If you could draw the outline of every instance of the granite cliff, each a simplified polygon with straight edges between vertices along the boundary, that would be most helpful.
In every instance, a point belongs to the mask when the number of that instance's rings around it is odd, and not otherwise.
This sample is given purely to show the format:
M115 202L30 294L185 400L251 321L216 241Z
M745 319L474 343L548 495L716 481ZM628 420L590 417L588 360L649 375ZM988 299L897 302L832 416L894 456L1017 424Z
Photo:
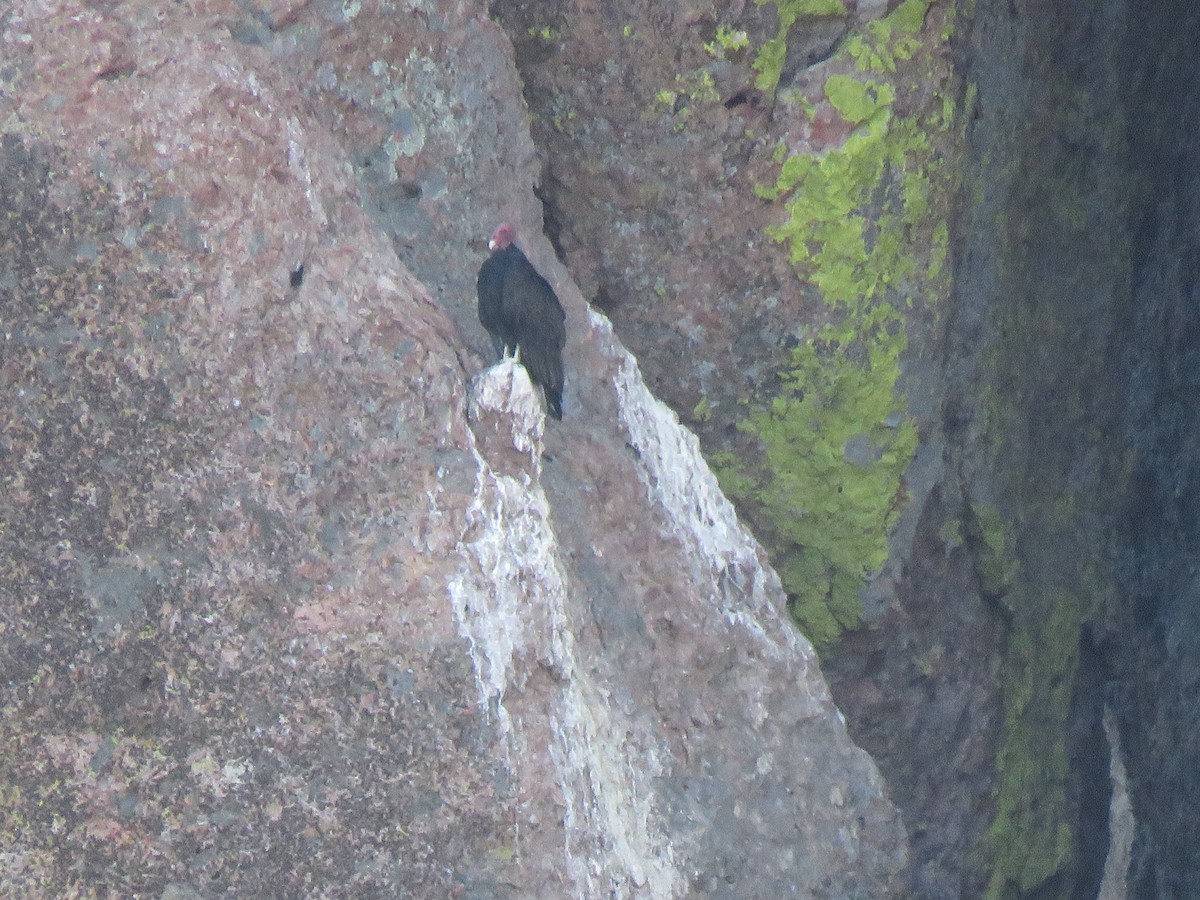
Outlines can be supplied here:
M696 431L726 490L771 554L800 627L816 642L852 734L877 758L909 828L908 892L917 897L1185 897L1195 882L1194 804L1195 690L1191 459L1192 254L1195 64L1186 47L1197 18L1189 3L823 2L689 4L669 16L635 0L616 4L605 28L579 11L530 0L499 0L493 5L515 44L542 160L549 232L581 287L610 314L655 390Z
M0 877L8 896L881 897L899 890L906 838L874 763L850 741L811 648L786 615L780 582L720 491L693 438L652 394L605 318L590 311L542 235L536 160L508 40L477 3L67 3L9 3L1 13L0 380L0 675ZM564 422L547 428L525 373L510 363L485 371L487 338L474 318L474 279L491 225L513 219L569 311L568 384Z
M778 3L496 0L27 2L0 7L0 876L17 896L225 896L1185 898L1199 877L1196 551L1196 133L1200 71L1188 40L1200 26L1193 4L1019 0L782 0ZM511 219L569 314L564 421L546 424L522 370L492 361L474 310L474 278L493 225Z

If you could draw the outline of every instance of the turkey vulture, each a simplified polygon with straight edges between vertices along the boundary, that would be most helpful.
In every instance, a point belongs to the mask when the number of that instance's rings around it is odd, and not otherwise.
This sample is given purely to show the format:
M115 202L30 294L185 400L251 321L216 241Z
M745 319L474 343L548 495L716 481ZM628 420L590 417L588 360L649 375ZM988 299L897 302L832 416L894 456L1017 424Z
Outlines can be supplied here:
M550 284L537 272L521 250L514 244L515 228L506 222L496 229L489 243L492 254L481 266L477 281L479 319L491 337L497 356L516 355L527 371L533 383L542 386L550 415L560 420L563 383L562 349L565 343L565 313Z

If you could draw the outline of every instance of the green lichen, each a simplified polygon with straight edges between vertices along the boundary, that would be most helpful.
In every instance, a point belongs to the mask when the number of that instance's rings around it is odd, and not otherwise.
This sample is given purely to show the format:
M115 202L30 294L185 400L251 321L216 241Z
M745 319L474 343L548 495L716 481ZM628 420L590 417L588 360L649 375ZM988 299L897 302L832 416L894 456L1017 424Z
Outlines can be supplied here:
M684 123L693 114L689 104L715 104L721 100L712 74L706 69L701 68L685 73L675 74L673 87L659 90L655 96L655 104L673 114L677 120L674 127L677 132L684 127ZM680 104L681 99L686 99L687 103Z
M1112 399L1120 382L1104 354L1064 353L1062 348L1103 346L1122 314L1104 298L1112 276L1091 261L1101 259L1123 272L1130 252L1125 231L1094 227L1103 204L1081 204L1120 171L1124 148L1122 131L1089 125L1082 133L1095 138L1092 152L1051 151L1051 158L1029 158L1029 146L1044 154L1045 143L1018 134L1012 146L996 145L982 163L990 173L1019 165L1028 172L1029 189L988 215L988 232L995 248L995 298L987 301L996 338L981 352L983 389L978 398L978 467L997 508L973 503L976 566L984 593L1000 593L1008 640L998 670L1004 715L996 760L995 812L987 834L988 899L1073 897L1086 881L1079 869L1079 772L1071 766L1079 722L1072 693L1079 681L1080 645L1085 627L1103 617L1114 596L1111 497L1121 495L1120 483L1128 477ZM1026 223L1055 221L1054 241L1030 251ZM1075 92L1061 84L1048 108L1057 112L1070 106ZM1086 462L1082 453L1047 451L1057 447L1088 447ZM1060 277L1071 286L1066 289L1048 282Z
M707 69L701 69L685 74L678 74L674 77L678 92L684 94L693 102L717 102L720 98L712 75Z
M895 91L890 85L864 81L851 76L834 74L827 79L825 85L825 93L830 102L847 121L858 124L872 118L876 114L887 109L895 99Z
M749 38L745 30L734 30L728 29L723 26L717 26L713 41L704 44L704 48L707 53L717 59L725 59L727 55L739 52L749 46Z
M789 24L797 18L803 16L808 16L812 17L842 15L847 11L843 0L784 0L778 4L781 20L788 16Z
M845 52L855 60L856 66L862 72L884 73L896 71L897 61L909 60L921 49L921 41L916 35L923 24L930 5L930 0L906 0L885 18L868 23L862 33L851 37L847 41ZM943 32L942 40L948 40L950 34Z
M1015 533L994 504L974 503L970 507L966 524L968 533L976 542L976 568L981 590L987 597L1001 598L1008 592L1019 570L1019 564L1016 553Z
M1005 716L1002 741L996 762L997 779L996 812L987 836L992 874L985 898L991 900L1030 896L1070 865L1076 851L1076 837L1068 818L1070 773L1069 748L1071 694L1079 662L1078 651L1080 626L1093 615L1104 588L1086 578L1076 587L1053 583L1044 589L1023 579L1016 583L1010 603L1017 616L1002 670Z
M830 649L844 630L862 624L861 592L867 579L882 566L888 554L888 534L898 510L902 478L916 448L917 431L897 390L901 356L908 346L904 314L941 277L949 238L944 216L952 180L938 167L929 132L943 130L941 102L921 117L895 115L898 86L885 80L834 73L825 82L825 96L844 119L857 127L844 143L820 156L785 153L776 183L758 188L759 197L782 203L788 217L767 234L785 245L800 277L816 287L833 314L811 340L795 348L772 397L752 407L739 428L755 437L762 457L752 460L724 456L713 460L724 490L749 503L766 522L766 540L799 624L819 650ZM923 21L929 0L907 0L861 44L895 69L894 49L910 56L911 23ZM794 4L780 7L781 42L796 16L813 13Z
M755 87L765 92L773 92L778 84L786 56L786 37L777 37L766 41L760 49L753 64L753 68L757 73L755 80ZM781 29L785 35L787 29Z
M889 15L882 22L897 31L914 36L921 29L930 5L930 0L905 0ZM948 39L950 34L943 32L942 39Z
M1000 483L1007 513L990 504L972 503L967 525L976 538L976 566L982 591L997 600L1004 612L1009 640L999 668L1004 717L996 763L996 806L985 844L991 871L986 900L1034 896L1069 897L1078 846L1073 795L1078 775L1071 768L1072 692L1077 680L1081 631L1113 601L1112 556L1100 536L1109 513L1099 483L1123 477L1119 471L1088 474L1097 484L1076 489L1056 489L1062 474L1042 470L1030 481L1021 455L1014 473L1009 452L1002 449L1005 437L1029 427L1030 412L1048 422L1043 437L1053 441L1055 432L1075 437L1096 416L1089 393L1104 376L1073 360L1048 375L1029 363L1061 347L1064 322L1054 303L1046 303L1034 316L1020 303L1000 311L1005 340L988 362L992 389L982 397L991 443L1000 448L998 458L989 464ZM1050 378L1057 390L1030 403L1026 386ZM1084 438L1091 447L1105 447L1105 436L1097 434ZM1102 322L1094 330L1106 334Z
M1071 678L1065 681L1048 697L1038 679L1037 650L1048 635L1037 641L1028 632L1019 632L1010 649L1008 665L1011 675L1006 684L1006 716L1004 740L995 764L1000 781L995 816L987 837L993 858L993 874L985 898L996 900L1016 896L1027 896L1060 869L1071 856L1074 842L1070 827L1059 816L1066 803L1068 760L1064 739ZM1047 623L1046 632L1071 627L1067 622ZM1064 669L1073 674L1077 662L1069 651L1070 661L1064 661Z
M748 497L754 492L756 485L755 480L743 470L741 458L736 454L726 451L719 451L708 456L709 464L717 478L723 493L729 497Z
M788 195L789 220L772 230L771 236L789 246L792 262L804 267L829 304L844 307L867 307L886 287L899 287L918 271L912 229L921 226L929 203L924 199L928 184L920 167L931 148L919 124L911 119L893 121L890 104L878 107L867 124L849 137L843 146L820 157L797 154L786 160L773 190L774 196ZM908 176L904 191L892 191L892 210L877 217L867 211L874 191L888 180L902 182ZM878 325L888 316L886 309L862 309Z
M916 427L910 420L897 416L899 404L894 391L899 354L905 343L881 330L858 339L857 353L832 344L805 344L793 351L792 368L784 374L785 386L767 408L752 412L742 427L756 436L763 448L764 474L753 495L773 524L776 568L790 597L794 614L815 646L827 649L844 630L861 624L860 591L866 578L881 567L887 556L887 538L898 484L916 446Z
M846 51L856 62L861 71L895 72L897 60L909 60L921 47L915 35L920 30L930 5L930 0L906 0L885 18L867 23L863 32L848 39ZM781 0L777 4L779 26L776 36L765 42L755 59L753 67L757 73L756 86L765 92L773 92L778 84L786 54L788 32L798 18L843 15L847 12L843 0ZM942 40L948 40L949 32L943 32ZM760 6L768 0L755 0Z
M773 92L777 86L786 54L788 32L797 19L804 17L822 17L844 15L846 11L844 0L777 0L776 4L779 26L776 36L763 44L752 66L757 73L756 86L762 91ZM757 5L764 5L769 0L756 0Z

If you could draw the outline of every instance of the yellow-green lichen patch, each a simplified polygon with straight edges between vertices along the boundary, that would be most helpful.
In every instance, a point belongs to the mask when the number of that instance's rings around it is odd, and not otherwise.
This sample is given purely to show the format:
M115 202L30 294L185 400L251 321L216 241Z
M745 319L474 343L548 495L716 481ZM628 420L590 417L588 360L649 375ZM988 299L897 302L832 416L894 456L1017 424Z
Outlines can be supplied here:
M1085 564L1056 577L1017 578L1007 603L1015 617L1001 674L1005 713L1003 737L996 761L997 785L995 814L986 838L992 874L985 898L991 900L1032 895L1071 863L1076 851L1076 837L1070 820L1070 711L1079 658L1080 624L1094 617L1111 592L1103 566Z
M975 503L969 507L966 525L968 532L976 541L976 570L982 593L991 598L1002 598L1009 590L1018 572L1019 565L1016 553L1015 533L993 504Z
M1069 884L1078 872L1078 771L1071 766L1077 723L1072 692L1078 684L1082 633L1113 601L1112 552L1104 543L1110 484L1128 477L1118 464L1100 462L1085 470L1077 461L1040 453L1036 464L1030 467L1023 440L1038 448L1064 443L1101 449L1094 458L1103 460L1114 439L1094 431L1108 399L1105 361L1060 354L1068 333L1086 345L1111 328L1101 310L1088 322L1074 302L1029 291L1025 254L1005 249L1002 281L1014 297L1037 297L1037 302L1000 303L995 310L997 331L1005 336L984 356L988 371L981 420L988 423L979 444L996 449L985 464L997 484L1002 507L972 502L966 525L976 539L975 558L981 591L1001 607L1008 637L998 674L1005 712L996 766L995 812L987 834L988 900L1040 895L1060 896L1047 885ZM1066 477L1079 486L1062 489ZM1115 246L1106 248L1116 256L1125 251ZM1050 206L1054 199L1043 195L1041 202Z
M1112 273L1128 266L1127 232L1101 227L1095 218L1107 207L1078 200L1107 189L1121 169L1125 145L1117 132L1093 125L1078 132L1090 152L1056 149L1056 138L1044 140L1040 114L1031 116L1028 129L991 143L979 162L988 179L1004 183L1005 172L1021 170L1022 188L989 210L972 241L984 240L994 249L986 300L993 337L980 347L981 375L973 453L980 455L973 480L986 485L994 503L972 502L965 524L972 538L981 592L999 605L1007 639L998 670L1004 715L996 760L995 809L986 840L989 900L1034 896L1071 896L1081 888L1081 826L1089 817L1080 804L1080 779L1090 777L1077 767L1080 728L1093 714L1089 693L1098 689L1095 672L1079 673L1085 634L1114 599L1114 550L1109 547L1112 497L1121 495L1128 474L1119 435L1119 409L1111 401L1126 384L1104 354L1066 353L1062 348L1102 346L1123 314L1111 298ZM1075 90L1057 84L1044 102L1057 128Z
M852 76L833 74L825 81L825 93L830 102L847 121L856 124L869 120L878 113L887 109L895 99L895 92L890 85L864 81Z
M691 105L716 104L721 100L712 73L703 67L686 73L676 74L672 86L658 91L655 96L655 104L676 118L675 131L682 130L684 122L693 115Z
M752 404L740 429L757 439L758 458L718 457L714 462L725 490L753 507L766 522L762 530L800 626L819 649L829 649L844 630L862 623L861 590L887 559L889 531L901 506L902 478L916 448L917 430L897 389L901 356L908 347L906 316L915 305L928 305L942 291L948 238L945 216L954 185L952 176L939 165L931 133L943 133L949 126L941 98L924 103L915 115L897 115L900 79L866 75L856 56L848 55L824 83L825 97L853 130L842 145L820 154L784 154L775 183L758 189L760 197L781 204L787 217L767 234L787 246L798 275L816 288L830 309L829 322L794 350L771 395ZM929 3L909 0L857 44L896 68L893 50L912 58L912 22L923 22ZM917 62L926 68L918 76L927 83L945 84L950 66L934 47Z
M778 83L786 56L786 41L784 37L776 37L765 42L756 56L753 67L757 73L755 80L755 86L766 93L774 90ZM781 29L785 34L787 30Z
M785 376L786 386L765 409L754 411L742 426L756 436L763 448L764 471L753 495L773 524L776 565L798 621L817 647L829 647L844 629L856 627L861 621L860 591L866 578L881 567L888 551L886 539L900 480L916 446L916 426L900 414L894 390L897 363L904 339L882 331L856 340L858 347L805 344L793 351L793 367Z
M789 17L789 24L800 16L824 16L839 15L847 12L843 0L789 0L785 0L778 4L781 18Z
M757 73L756 86L762 91L773 92L778 83L786 55L788 32L797 19L804 17L823 17L843 15L847 12L843 0L777 0L776 5L779 22L779 28L775 37L765 42L754 60L753 67ZM758 5L764 5L768 0L755 0Z
M728 29L723 26L718 26L712 41L704 44L705 51L716 59L724 59L729 55L736 54L745 49L749 46L749 37L745 31Z
M1037 635L1023 627L1014 633L1005 666L1005 733L996 763L999 782L996 813L988 833L989 848L993 856L993 873L986 897L991 900L1027 895L1056 873L1071 858L1074 843L1071 829L1060 814L1066 805L1066 786L1069 766L1066 743L1066 720L1077 657L1077 628L1081 598L1062 593L1050 605L1051 617L1036 626ZM1047 684L1041 676L1047 669L1039 655L1052 645L1060 655L1057 666L1068 676Z
M921 40L916 36L924 22L930 6L930 0L906 0L885 18L868 23L861 34L850 37L847 41L845 52L855 60L856 67L863 72L896 72L897 62L910 59L921 49ZM946 42L949 38L949 32L943 32L940 39Z

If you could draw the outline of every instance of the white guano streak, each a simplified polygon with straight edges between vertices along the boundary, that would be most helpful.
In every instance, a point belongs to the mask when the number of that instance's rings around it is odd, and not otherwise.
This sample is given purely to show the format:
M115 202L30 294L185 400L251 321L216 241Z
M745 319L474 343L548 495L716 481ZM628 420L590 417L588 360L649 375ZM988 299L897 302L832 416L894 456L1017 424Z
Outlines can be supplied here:
M474 447L479 472L466 530L458 548L466 564L449 588L461 632L468 641L483 706L495 714L514 768L527 765L525 777L543 781L537 768L543 761L515 751L542 743L524 731L536 727L526 705L521 716L513 716L505 703L508 690L521 691L531 668L542 664L553 672L560 687L545 706L551 736L549 754L566 809L564 820L566 870L580 898L677 897L682 879L675 869L671 849L654 816L649 781L661 768L653 750L636 749L622 739L624 729L614 722L609 707L578 662L566 612L568 584L559 560L546 495L535 479L540 473L541 435L524 414L524 398L510 393L511 380L502 389L505 413L513 414L514 446L533 455L534 479L497 474Z
M633 357L613 339L609 356L619 364L615 382L622 422L627 431L629 442L638 452L638 474L664 510L697 567L696 575L707 588L708 598L730 624L747 630L776 659L791 658L805 668L813 655L811 647L782 616L771 595L783 596L776 575L763 567L758 544L737 518L736 513L701 454L697 437L680 424L677 415L649 392ZM611 324L601 315L590 310L592 327L611 334Z

